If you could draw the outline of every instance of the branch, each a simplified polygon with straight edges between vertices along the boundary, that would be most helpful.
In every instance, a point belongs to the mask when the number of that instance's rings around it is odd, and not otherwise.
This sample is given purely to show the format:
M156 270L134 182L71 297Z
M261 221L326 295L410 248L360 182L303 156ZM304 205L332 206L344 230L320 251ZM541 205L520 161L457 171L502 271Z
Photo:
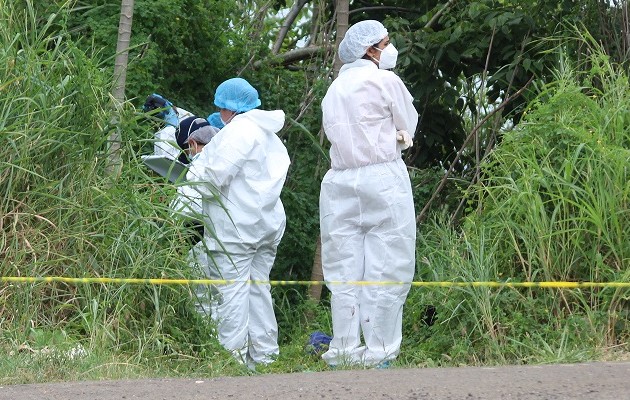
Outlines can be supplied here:
M369 6L367 7L363 7L355 9L349 12L349 14L353 14L366 11L380 10L393 11L405 12L412 13L421 13L421 11L414 9L406 8L402 7L388 6Z
M492 136L488 142L481 160L485 160L490 153L494 145L497 133L499 129L498 126L498 122L500 119L500 113L496 121L496 125L493 130ZM452 215L451 222L454 223L459 217L459 215L467 200L464 195L455 211ZM481 177L481 162L477 160L476 170L470 183L470 186L474 185ZM490 46L486 60L486 66L484 69L484 77L482 85L485 86L486 76L488 69L489 58L495 31L493 28L493 35L491 41ZM513 71L506 93L510 92L516 77L516 72L517 66ZM523 40L517 62L519 64L524 53L526 40ZM529 37L529 31L526 37ZM478 206L481 207L481 201Z
M424 28L432 28L433 26L439 19L446 10L446 9L451 7L455 2L457 0L450 0L430 19L432 20L428 21Z
M503 102L490 112L478 123L474 127L462 145L455 158L433 194L420 213L417 218L417 222L419 223L423 222L426 217L426 214L431 204L437 197L445 185L456 164L459 160L469 142L476 134L479 129L495 114L504 108L508 104L521 94L529 85L533 81L534 77L533 75L524 86L515 93L507 98Z
M304 6L309 0L297 0L293 5L284 20L281 27L275 42L272 48L272 54L276 55L280 50L282 44L288 33L289 29L297 17L299 13Z
M264 64L273 66L276 65L288 65L298 61L309 59L317 56L324 52L332 49L332 46L328 45L323 45L321 46L311 46L295 49L279 55L254 62L253 67L255 69L259 68Z
M367 6L365 7L358 8L349 12L349 14L353 14L362 12L367 11L380 10L391 11L395 11L409 13L421 13L420 10L401 7L387 6ZM423 28L430 28L436 23L446 10L454 4L456 0L449 0L431 19Z

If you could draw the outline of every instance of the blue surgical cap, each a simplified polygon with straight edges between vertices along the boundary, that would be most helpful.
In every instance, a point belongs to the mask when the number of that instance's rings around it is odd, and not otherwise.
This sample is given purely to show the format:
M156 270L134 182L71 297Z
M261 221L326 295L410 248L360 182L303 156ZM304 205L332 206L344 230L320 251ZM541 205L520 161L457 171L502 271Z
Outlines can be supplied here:
M209 124L217 128L222 129L225 125L221 119L220 112L216 112L211 114L206 118Z
M214 100L214 103L217 107L233 111L240 113L249 111L260 106L261 102L259 99L257 90L243 78L233 78L223 82L217 87Z

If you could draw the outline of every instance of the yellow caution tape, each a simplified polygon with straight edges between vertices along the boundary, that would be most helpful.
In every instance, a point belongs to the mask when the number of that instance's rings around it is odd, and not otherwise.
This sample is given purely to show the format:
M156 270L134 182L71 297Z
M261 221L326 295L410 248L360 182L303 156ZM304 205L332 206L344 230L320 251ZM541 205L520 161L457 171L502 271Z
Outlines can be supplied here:
M470 282L426 281L405 282L399 281L311 281L289 280L232 280L210 279L179 279L157 278L108 278L88 277L84 278L56 276L40 277L27 277L1 276L0 282L18 283L61 282L75 284L90 284L94 283L109 284L132 284L155 285L226 285L238 283L269 285L276 286L299 285L356 285L361 286L384 285L410 285L416 287L469 287L516 288L521 287L530 288L630 288L630 282L574 282L552 281L530 282L511 282L477 281Z

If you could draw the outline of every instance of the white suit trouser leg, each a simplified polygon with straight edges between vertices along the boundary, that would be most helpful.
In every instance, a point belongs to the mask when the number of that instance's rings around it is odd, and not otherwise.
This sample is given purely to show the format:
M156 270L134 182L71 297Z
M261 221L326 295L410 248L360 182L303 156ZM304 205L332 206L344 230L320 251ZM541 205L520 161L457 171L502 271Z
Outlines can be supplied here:
M320 214L324 278L328 281L380 281L411 282L415 269L415 214L409 178L403 162L399 161L340 171L329 171L323 180L320 201ZM376 364L397 357L402 339L402 310L410 285L346 285L330 283L333 329L333 339L327 352L322 356L329 364L350 363ZM360 345L362 332L365 346Z
M199 241L196 245L191 248L188 253L188 262L191 267L192 271L194 271L196 275L207 277L208 275L208 262L207 251L204 245L203 241ZM206 285L194 285L195 305L197 312L205 316L211 316L211 305L210 288Z
M241 362L269 363L279 351L277 341L278 331L269 284L253 284L242 282L237 282L231 284L215 286L217 294L213 300L212 318L217 322L219 341L224 347L232 352ZM210 267L208 271L210 279L221 279L242 281L251 280L268 281L270 272L276 255L277 244L271 244L257 249L247 249L243 246L230 246L230 252L229 256L223 252L211 251L209 259ZM240 251L232 251L232 247L237 247ZM217 268L212 268L213 263Z

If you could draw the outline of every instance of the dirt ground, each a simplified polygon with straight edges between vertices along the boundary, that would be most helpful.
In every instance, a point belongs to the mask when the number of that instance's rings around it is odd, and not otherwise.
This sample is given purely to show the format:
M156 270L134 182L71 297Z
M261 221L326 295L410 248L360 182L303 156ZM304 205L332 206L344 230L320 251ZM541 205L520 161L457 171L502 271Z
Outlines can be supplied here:
M372 370L351 370L287 374L272 374L241 377L226 377L210 379L161 379L118 381L102 381L0 386L0 399L41 400L68 400L79 399L102 400L127 399L183 400L192 399L436 399L533 399L592 399L605 400L630 399L630 362L597 363L531 366L513 366L490 368L440 368Z

